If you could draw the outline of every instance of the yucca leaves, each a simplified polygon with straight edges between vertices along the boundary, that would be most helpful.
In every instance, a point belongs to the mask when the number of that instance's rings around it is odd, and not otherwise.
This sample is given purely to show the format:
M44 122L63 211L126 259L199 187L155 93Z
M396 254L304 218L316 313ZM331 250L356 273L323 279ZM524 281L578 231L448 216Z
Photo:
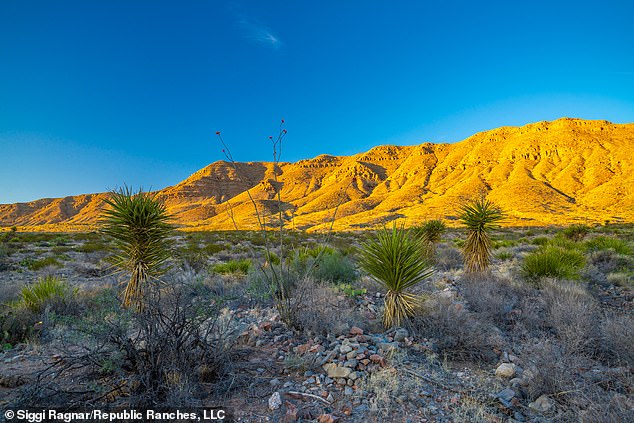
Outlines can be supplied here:
M421 301L420 297L405 291L421 282L433 274L433 269L428 260L428 255L424 251L427 247L426 242L394 224L391 230L385 228L363 243L359 255L359 263L361 268L387 289L385 304L384 325L388 327L399 325L406 319L414 314Z
M416 227L413 229L417 235L421 237L433 246L439 242L440 242L442 236L446 230L446 225L442 220L438 219L433 219L424 222L421 226Z
M141 190L135 194L130 188L126 187L112 193L110 198L104 201L110 207L103 211L101 222L102 226L101 232L112 238L113 252L111 259L114 266L120 270L130 274L130 279L125 289L123 304L127 307L134 304L138 309L142 308L142 303L147 283L150 279L157 278L166 270L166 263L170 257L168 239L173 233L173 228L169 223L170 217L166 210L165 206L152 195Z
M492 252L492 244L490 236L491 230L498 228L503 216L501 210L488 200L484 198L480 198L462 205L458 217L462 224L467 227L467 237L462 250L465 262L467 272L479 272L488 269L491 262Z

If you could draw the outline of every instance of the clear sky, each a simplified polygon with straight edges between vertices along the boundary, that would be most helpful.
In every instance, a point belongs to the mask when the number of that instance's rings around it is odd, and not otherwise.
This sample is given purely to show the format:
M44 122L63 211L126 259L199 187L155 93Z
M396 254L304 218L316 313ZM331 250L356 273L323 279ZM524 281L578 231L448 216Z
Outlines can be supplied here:
M125 184L155 189L175 184L209 163L224 158L214 133L221 130L237 161L271 160L269 136L275 133L280 118L285 118L288 132L283 160L291 161L323 154L344 155L357 153L381 144L411 145L426 142L455 142L483 130L569 116L625 123L634 122L634 1L438 1L360 0L314 1L292 0L180 1L102 0L59 1L1 0L0 5L0 203L105 191Z

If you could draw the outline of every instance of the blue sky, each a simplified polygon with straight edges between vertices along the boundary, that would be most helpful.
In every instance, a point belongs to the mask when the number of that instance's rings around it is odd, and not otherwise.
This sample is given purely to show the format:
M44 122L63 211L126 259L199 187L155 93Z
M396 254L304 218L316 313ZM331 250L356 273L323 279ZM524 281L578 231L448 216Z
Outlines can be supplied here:
M348 155L382 144L410 145L425 142L457 142L476 132L506 125L517 125L567 116L627 123L634 121L634 1L571 2L381 1L275 1L56 1L2 0L0 10L0 203L105 191L125 184L157 189L177 183L204 166L224 157L213 133L221 130L237 161L271 160L269 139L283 117L288 131L283 160L292 161L321 154Z

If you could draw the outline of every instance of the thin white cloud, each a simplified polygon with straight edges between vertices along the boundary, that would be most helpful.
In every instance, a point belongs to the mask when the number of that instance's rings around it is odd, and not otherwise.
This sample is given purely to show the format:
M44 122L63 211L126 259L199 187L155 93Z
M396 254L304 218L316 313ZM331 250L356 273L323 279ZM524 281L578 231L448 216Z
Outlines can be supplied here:
M240 26L243 30L246 38L272 48L277 49L281 47L282 43L278 37L267 27L259 23L242 17L239 21Z

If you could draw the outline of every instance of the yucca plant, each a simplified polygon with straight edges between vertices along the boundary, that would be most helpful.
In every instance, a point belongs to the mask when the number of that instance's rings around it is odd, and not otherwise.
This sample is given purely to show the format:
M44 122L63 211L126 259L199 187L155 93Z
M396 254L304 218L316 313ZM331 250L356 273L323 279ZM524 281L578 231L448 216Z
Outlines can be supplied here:
M417 308L421 305L422 300L419 296L406 291L433 274L433 268L428 259L428 254L424 253L427 246L424 240L401 227L398 229L395 223L390 231L386 226L373 237L363 243L359 253L359 266L386 289L387 289L383 322L386 328L394 326L400 326L402 322L414 315Z
M491 202L483 197L480 198L463 204L460 209L458 217L462 224L466 226L467 230L467 237L462 249L466 270L468 272L479 272L487 270L491 263L492 253L492 244L490 234L492 230L498 228L500 222L503 218L503 212Z
M174 229L169 222L171 218L167 212L164 204L157 200L154 195L140 190L135 194L128 186L112 193L110 198L104 201L109 207L103 213L101 222L102 226L101 232L112 238L114 254L111 259L114 266L123 272L129 273L130 278L124 291L123 304L126 308L133 305L140 311L143 307L143 299L147 291L148 285L153 278L155 280L166 271L166 263L170 256L170 247L168 239L173 233Z
M442 236L446 230L446 225L442 220L438 219L433 219L424 222L421 226L414 227L413 230L416 235L424 240L428 245L431 256L432 258L435 254L436 245L440 242Z

